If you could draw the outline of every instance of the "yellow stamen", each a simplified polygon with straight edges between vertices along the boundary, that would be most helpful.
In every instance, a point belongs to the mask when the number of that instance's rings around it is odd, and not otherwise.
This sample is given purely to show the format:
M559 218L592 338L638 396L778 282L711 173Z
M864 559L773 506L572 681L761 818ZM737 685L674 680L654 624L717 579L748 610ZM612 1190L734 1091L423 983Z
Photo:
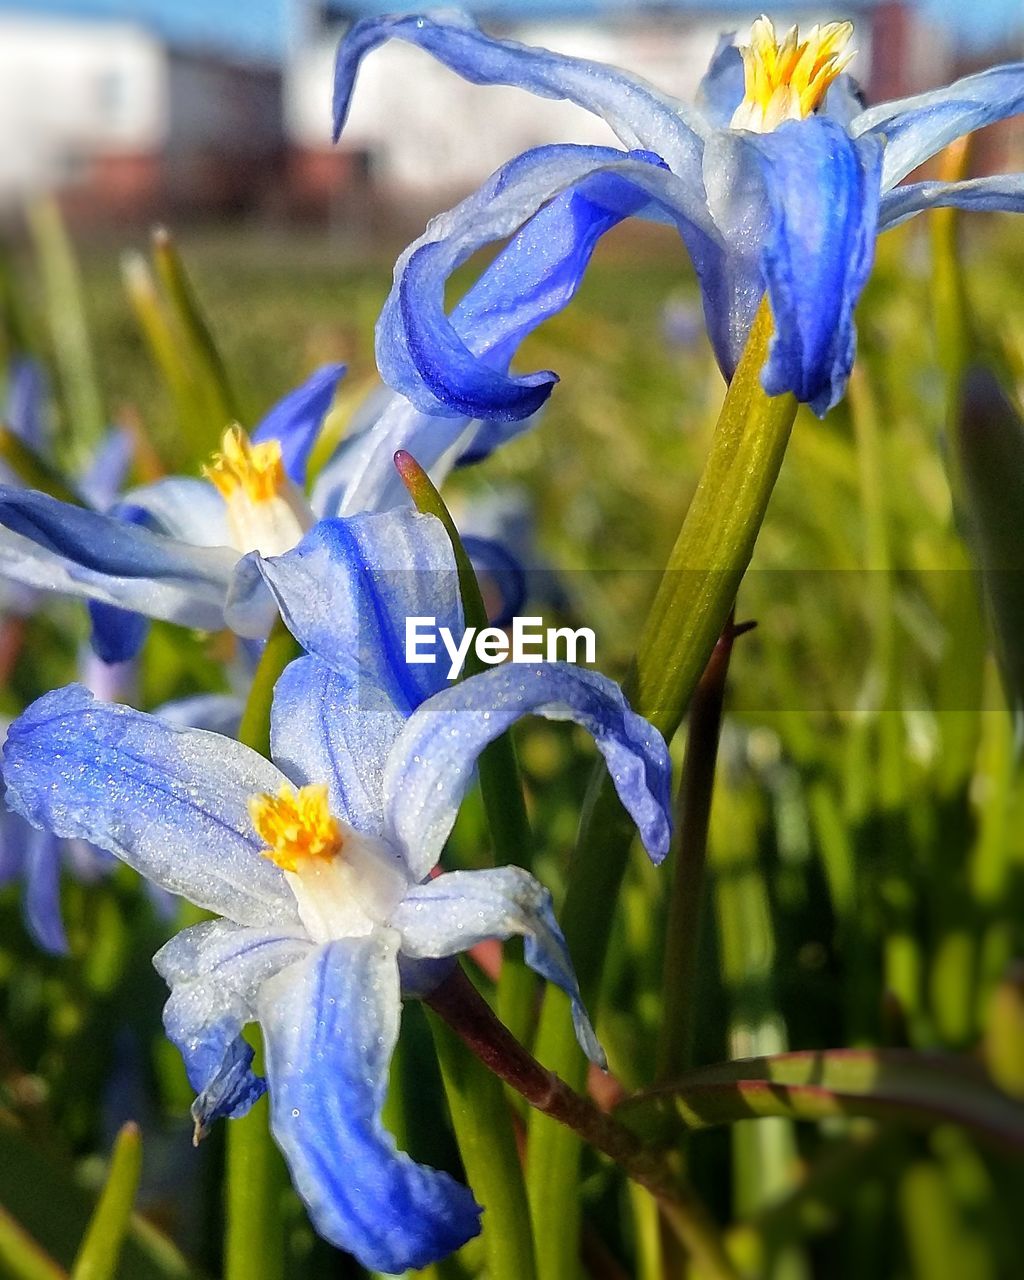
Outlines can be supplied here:
M285 871L296 872L304 859L331 860L340 853L343 843L341 824L330 814L327 786L316 784L295 788L285 785L276 796L260 792L249 799L248 808L256 832L268 847L263 854Z
M780 42L770 18L762 16L752 24L748 46L741 46L744 69L745 95L732 120L733 126L759 132L770 132L785 120L806 118L819 107L829 87L849 64L854 54L844 52L854 30L851 22L831 23L813 27L802 42L797 27L793 25Z
M279 495L286 479L280 443L274 439L253 445L243 430L237 425L229 428L222 437L221 451L214 454L209 464L203 467L203 475L213 483L224 498L228 499L240 489L254 503L268 502Z

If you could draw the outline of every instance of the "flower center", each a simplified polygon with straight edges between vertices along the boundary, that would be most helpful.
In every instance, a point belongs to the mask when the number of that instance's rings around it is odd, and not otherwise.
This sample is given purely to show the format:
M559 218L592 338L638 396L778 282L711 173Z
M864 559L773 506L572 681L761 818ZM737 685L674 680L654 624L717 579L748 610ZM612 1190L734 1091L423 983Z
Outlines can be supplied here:
M770 18L762 16L752 24L749 44L740 47L744 65L745 96L730 122L732 127L757 132L770 132L786 120L801 120L812 114L821 103L829 87L850 63L854 52L844 52L853 32L852 22L838 22L814 26L802 42L795 24L779 41Z
M298 872L308 859L331 861L341 852L344 842L341 825L329 811L327 786L316 784L296 788L282 786L276 797L264 792L249 798L249 812L256 832L268 847L263 854L286 872Z
M202 470L203 475L211 481L225 500L231 532L236 548L244 552L255 550L265 555L277 555L291 549L314 521L305 499L284 468L280 443L276 439L253 444L241 427L234 425L224 432L220 449Z
M379 839L356 831L330 813L328 786L316 784L297 788L285 784L276 795L261 793L250 796L248 806L254 830L267 847L263 855L280 867L295 899L299 917L312 939L320 943L343 937L365 936L385 921L410 888L402 865Z

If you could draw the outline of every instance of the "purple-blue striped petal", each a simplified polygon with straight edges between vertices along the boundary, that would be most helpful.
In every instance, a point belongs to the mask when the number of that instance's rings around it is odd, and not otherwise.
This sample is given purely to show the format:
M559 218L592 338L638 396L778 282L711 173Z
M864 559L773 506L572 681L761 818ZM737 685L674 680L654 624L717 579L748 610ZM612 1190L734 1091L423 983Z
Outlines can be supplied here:
M403 851L415 878L422 879L437 862L454 823L462 799L471 784L475 762L485 746L528 713L578 723L592 735L607 764L620 798L632 817L651 859L659 863L668 851L671 829L669 788L671 767L666 744L656 729L630 709L617 684L597 673L563 663L530 665L510 663L473 676L434 695L411 716L390 755L383 785L387 838Z
M354 24L339 46L335 69L333 112L335 142L344 127L359 65L367 53L394 38L419 46L471 83L486 85L512 85L546 98L571 101L603 119L626 147L656 151L677 171L699 163L700 140L707 127L699 113L689 113L678 101L615 67L491 37L480 30L467 13L450 10L367 19Z
M444 1173L415 1163L397 1149L380 1116L401 1015L396 933L378 931L368 936L331 942L271 979L260 991L258 1008L264 1037L273 1134L287 1159L293 1182L318 1232L372 1270L395 1274L420 1267L453 1251L479 1232L479 1210L470 1191Z

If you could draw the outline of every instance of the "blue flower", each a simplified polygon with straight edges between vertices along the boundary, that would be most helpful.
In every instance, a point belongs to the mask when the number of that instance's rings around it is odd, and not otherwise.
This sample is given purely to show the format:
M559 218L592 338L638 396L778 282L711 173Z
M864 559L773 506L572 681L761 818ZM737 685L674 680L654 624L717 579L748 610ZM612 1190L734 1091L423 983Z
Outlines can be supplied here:
M407 505L410 501L392 464L395 451L409 449L438 482L459 459L477 460L529 426L530 422L493 423L426 414L386 387L371 394L353 422L344 442L321 470L308 501L302 488L309 453L343 370L333 365L324 367L274 408L249 439L236 427L225 434L221 451L205 470L205 478L173 477L127 494L105 514L70 505L19 487L0 486L0 575L32 586L88 598L93 622L93 641L98 653L110 663L135 655L145 635L145 618L161 618L205 631L225 626L225 606L240 555L255 549L270 554L291 548L317 519ZM245 631L248 638L261 638L266 631Z
M114 503L112 492L100 510L66 504L38 492L0 485L0 574L31 586L86 598L91 602L97 652L108 662L127 660L138 649L146 630L138 614L211 631L222 627L224 603L239 556L257 547L271 553L293 546L316 519L300 487L310 451L344 368L329 364L274 406L250 439L238 428L229 429L204 478L172 477L130 492Z
M397 511L319 523L294 550L280 557L249 556L248 571L267 582L291 627L311 652L288 666L275 691L271 728L272 763L228 737L171 727L159 718L96 701L78 685L46 694L11 727L4 753L4 774L12 807L38 827L103 846L162 886L223 917L185 930L163 948L154 962L171 987L164 1026L183 1054L197 1097L192 1111L199 1133L220 1117L241 1115L269 1087L273 1131L318 1231L372 1269L390 1272L426 1265L477 1233L480 1211L468 1189L397 1151L380 1118L403 996L429 993L463 951L486 938L524 937L527 963L570 995L577 1037L592 1060L602 1060L547 893L524 869L509 867L428 876L442 852L482 748L528 712L578 722L593 735L652 856L663 857L669 840L669 760L661 736L628 708L618 688L598 674L561 665L503 666L446 687L442 667L407 663L402 642L405 617L429 613L442 625L461 626L456 575L448 536L434 518ZM242 1028L256 1020L263 1030L267 1080L256 1078Z
M700 282L708 331L724 375L732 376L761 296L769 296L776 328L761 381L770 394L792 392L822 416L843 394L856 350L853 310L870 270L877 233L922 210L944 204L983 209L1024 210L1024 175L1011 175L951 184L931 182L897 186L913 169L960 135L1024 110L1024 62L997 67L932 92L864 110L842 55L850 24L827 24L800 43L794 30L780 43L767 19L759 19L743 52L724 39L701 86L697 107L687 106L614 68L486 36L463 14L446 12L368 19L355 24L339 46L335 80L335 136L344 126L358 66L366 53L392 38L420 46L474 84L512 84L546 97L567 99L604 118L626 148L548 145L516 157L467 200L435 221L398 261L394 287L378 326L378 362L384 379L425 412L512 420L536 412L557 379L549 370L514 376L506 370L517 343L541 313L548 314L570 301L599 236L631 213L671 224L681 233ZM467 320L478 321L474 300L445 315L444 285L454 269L483 244L513 236L492 279L488 320L466 337Z

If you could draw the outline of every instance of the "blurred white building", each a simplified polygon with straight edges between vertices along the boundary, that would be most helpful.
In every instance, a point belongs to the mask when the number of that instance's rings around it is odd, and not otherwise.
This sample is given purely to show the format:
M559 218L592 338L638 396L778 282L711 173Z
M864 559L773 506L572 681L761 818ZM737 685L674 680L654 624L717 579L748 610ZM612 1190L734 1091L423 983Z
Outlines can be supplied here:
M280 69L274 65L242 64L209 50L181 47L140 24L53 12L40 14L8 8L0 11L0 211L8 211L41 192L60 190L73 212L103 216L150 216L167 208L228 209L251 202L271 164L280 167L284 151Z
M362 157L378 190L393 198L428 201L472 189L510 157L530 147L555 142L615 144L611 131L594 116L566 102L536 97L520 89L471 85L421 51L396 40L374 51L365 60L339 150L330 161L330 110L334 54L343 23L325 18L292 51L285 68L285 122L291 145L293 184L314 190L318 182L342 182L355 157ZM684 101L692 100L722 30L747 28L758 11L725 14L667 6L589 6L582 0L579 17L487 22L486 27L523 43L621 66ZM872 25L866 15L856 29L854 74L867 79L871 67ZM837 16L835 11L787 8L784 19L806 25ZM354 3L353 11L373 7Z

